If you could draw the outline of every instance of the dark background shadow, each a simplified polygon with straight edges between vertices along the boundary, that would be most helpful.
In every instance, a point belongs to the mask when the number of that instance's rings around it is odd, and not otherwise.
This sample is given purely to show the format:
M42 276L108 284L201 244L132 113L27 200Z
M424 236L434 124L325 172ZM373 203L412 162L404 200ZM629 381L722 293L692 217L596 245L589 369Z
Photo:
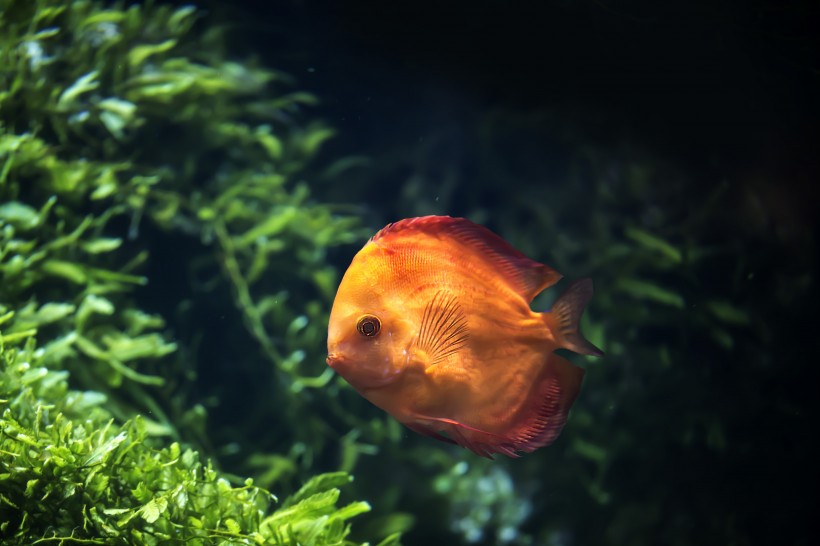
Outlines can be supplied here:
M798 294L814 294L818 167L820 72L818 3L761 1L631 2L577 1L511 3L486 1L346 2L245 0L208 2L209 22L229 21L231 43L237 58L252 56L295 77L296 87L316 94L321 102L313 111L338 130L338 136L324 148L323 158L364 157L366 166L324 186L318 176L310 188L317 199L358 206L365 224L376 228L399 217L437 212L459 215L484 210L482 221L495 229L502 225L493 208L517 191L524 204L530 195L582 204L564 194L587 191L561 183L580 178L568 158L587 148L641 156L686 179L683 184L669 178L652 178L634 204L613 211L649 228L686 225L720 188L727 188L699 235L698 243L730 249L689 287L688 302L718 295L747 310L767 326L740 335L738 346L724 354L709 345L708 328L691 323L692 339L671 342L684 366L694 358L732 360L719 369L675 367L657 383L670 391L640 391L651 382L642 371L655 363L636 362L630 395L644 396L614 426L629 427L643 414L658 412L654 430L663 431L688 411L729 423L729 448L717 457L708 445L692 448L661 439L634 446L635 458L621 462L620 498L635 502L635 521L643 517L644 487L659 479L669 480L655 507L667 533L686 532L677 538L647 526L642 543L686 543L686 535L719 544L731 538L807 543L806 483L817 479L805 443L806 426L817 413L808 387L817 372L810 368L811 309ZM583 522L608 509L589 503L567 527L612 544L624 543L639 528L597 530ZM406 542L421 544L440 539L439 529L419 521ZM670 330L645 328L632 342L660 343ZM729 276L748 269L757 275L731 294ZM655 203L671 216L664 225L652 223ZM539 225L536 213L518 216L518 226ZM332 254L343 270L352 253ZM759 349L767 351L752 367L746 358ZM606 373L617 374L623 363L611 359ZM492 167L507 176L490 183ZM662 407L670 393L681 406ZM670 378L680 373L682 394ZM539 523L534 516L529 525L535 536ZM571 213L584 218L583 204ZM553 536L561 544L582 543ZM641 465L655 460L656 469Z

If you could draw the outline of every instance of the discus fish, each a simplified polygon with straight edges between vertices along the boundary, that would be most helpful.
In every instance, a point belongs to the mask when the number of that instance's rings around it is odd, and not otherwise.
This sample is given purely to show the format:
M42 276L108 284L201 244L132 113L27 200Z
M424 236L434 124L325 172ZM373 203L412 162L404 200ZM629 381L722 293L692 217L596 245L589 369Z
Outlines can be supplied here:
M569 409L579 391L584 371L553 352L561 347L581 354L601 356L602 352L582 337L577 324L592 293L592 282L587 278L573 282L546 313L533 312L529 304L537 294L562 278L553 268L531 260L488 229L461 218L428 216L403 220L388 225L375 234L354 257L339 286L329 318L327 363L363 396L414 431L447 442L458 444L486 458L498 453L515 457L551 443L564 427Z

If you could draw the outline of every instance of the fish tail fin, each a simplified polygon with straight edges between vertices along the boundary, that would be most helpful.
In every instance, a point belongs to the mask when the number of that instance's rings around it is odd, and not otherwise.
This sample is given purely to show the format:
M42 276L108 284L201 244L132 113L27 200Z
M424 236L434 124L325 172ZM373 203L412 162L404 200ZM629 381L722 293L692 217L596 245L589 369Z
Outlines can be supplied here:
M554 327L554 333L559 346L577 353L592 356L602 356L604 353L583 337L580 332L579 325L583 312L593 293L593 285L591 279L583 278L572 282L556 301L550 313L545 313L547 323Z

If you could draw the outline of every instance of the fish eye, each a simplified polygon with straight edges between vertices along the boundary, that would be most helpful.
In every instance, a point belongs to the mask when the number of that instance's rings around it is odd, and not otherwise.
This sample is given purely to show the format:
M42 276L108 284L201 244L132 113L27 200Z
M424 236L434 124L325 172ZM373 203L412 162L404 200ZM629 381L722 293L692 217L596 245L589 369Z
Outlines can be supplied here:
M379 334L381 326L380 320L376 316L370 315L364 315L357 320L357 331L362 335L366 337L373 337Z

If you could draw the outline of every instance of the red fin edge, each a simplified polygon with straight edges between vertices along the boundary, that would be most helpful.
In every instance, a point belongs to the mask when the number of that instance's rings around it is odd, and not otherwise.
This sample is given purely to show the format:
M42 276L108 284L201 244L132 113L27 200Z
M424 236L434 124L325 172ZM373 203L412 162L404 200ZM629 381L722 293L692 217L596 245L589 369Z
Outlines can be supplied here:
M550 444L558 437L566 422L570 408L578 394L585 371L558 355L551 352L547 358L544 369L536 381L525 405L518 416L517 424L512 427L509 436L516 446L517 450L528 452Z
M563 276L548 266L532 260L490 230L467 219L447 216L425 216L405 219L389 224L380 230L370 240L377 241L406 230L415 230L432 234L437 236L448 235L474 250L497 269L511 285L513 289L529 302L544 289L558 282Z
M509 429L503 434L492 433L469 426L452 419L420 416L411 424L405 423L408 428L425 435L444 441L457 444L480 456L491 459L496 453L515 458L550 444L558 437L566 422L569 410L579 391L584 371L555 353L548 355L543 371L534 384L525 403L510 424Z

